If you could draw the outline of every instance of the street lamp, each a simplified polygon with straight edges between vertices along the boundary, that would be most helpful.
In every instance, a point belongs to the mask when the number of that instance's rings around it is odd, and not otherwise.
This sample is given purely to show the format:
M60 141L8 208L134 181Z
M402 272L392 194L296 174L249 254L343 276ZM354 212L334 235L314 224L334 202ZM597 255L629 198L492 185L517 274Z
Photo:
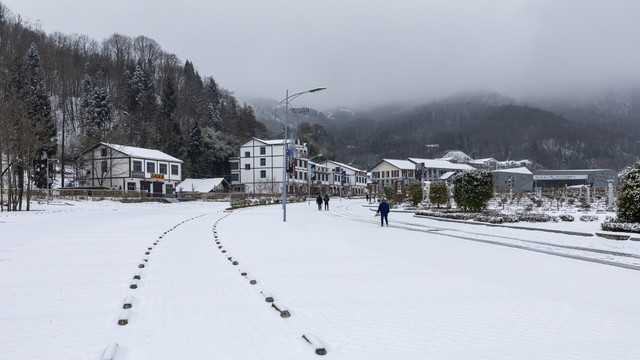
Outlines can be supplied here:
M284 135L283 148L283 169L282 192L283 214L283 222L286 222L286 195L287 191L286 178L286 159L288 148L287 130L288 116L289 106L289 102L302 95L308 93L312 93L327 89L324 87L319 87L313 89L297 93L290 95L288 90L286 90L286 95L285 99L280 102L282 105L283 101L286 104L285 109Z
M322 153L321 153L307 159L307 165L308 189L308 205L310 205L310 191L311 181L310 164L311 160L312 160L319 157L323 155Z

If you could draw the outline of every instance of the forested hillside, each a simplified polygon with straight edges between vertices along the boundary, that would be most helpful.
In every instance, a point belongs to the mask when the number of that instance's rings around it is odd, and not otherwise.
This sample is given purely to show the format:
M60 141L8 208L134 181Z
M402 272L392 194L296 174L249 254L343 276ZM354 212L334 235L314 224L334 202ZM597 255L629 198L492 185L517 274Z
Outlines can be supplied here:
M239 104L231 92L220 87L212 77L199 75L196 64L163 50L157 42L144 36L132 37L115 34L100 42L82 35L48 34L24 24L21 19L0 3L0 135L1 169L7 174L5 187L26 188L23 179L34 179L37 187L44 187L44 157L60 159L59 165L70 173L76 157L85 149L101 141L133 146L156 148L185 161L183 176L206 177L228 175L228 157L236 155L239 143L253 136L266 136L266 127L256 120L251 106ZM63 185L70 185L71 177L67 176Z

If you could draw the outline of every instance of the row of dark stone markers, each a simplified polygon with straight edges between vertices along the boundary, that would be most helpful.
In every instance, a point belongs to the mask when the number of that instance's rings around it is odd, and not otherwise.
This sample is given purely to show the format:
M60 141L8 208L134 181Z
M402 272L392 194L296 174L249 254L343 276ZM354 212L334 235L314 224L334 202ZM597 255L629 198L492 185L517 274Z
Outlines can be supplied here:
M288 318L292 316L290 311L282 304L276 300L274 296L264 289L259 290L259 291L271 308L279 312L281 318ZM230 255L223 246L217 232L217 226L220 221L230 215L229 213L215 222L212 229L215 243L218 248L221 252L233 266L238 266L239 262ZM302 335L302 339L312 346L313 346L317 355L326 355L327 351L326 348L318 338L308 333ZM248 280L250 285L257 285L258 281L253 277L249 275L247 271L240 269L238 269L241 276Z
M166 231L145 250L145 256L138 265L138 271L135 272L130 283L129 287L132 291L138 289L139 283L142 279L144 270L148 265L154 247L158 246L165 236L179 226L190 221L207 215L203 214L188 219L181 222ZM291 312L282 304L275 300L274 296L263 289L259 291L271 308L279 312L281 318L287 318L291 317ZM129 294L122 303L122 311L118 319L118 325L123 326L128 325L134 302L133 294ZM238 266L239 262L227 253L222 245L216 229L219 222L231 214L227 214L215 222L212 229L215 242L221 252L233 266ZM304 333L301 338L314 347L316 355L326 355L327 351L321 340L308 333ZM112 343L107 346L102 355L101 360L114 360L118 347L118 343ZM257 285L258 281L250 276L246 271L239 269L240 275L246 279L250 285Z
M153 241L152 245L148 246L143 255L145 255L138 265L138 270L133 275L129 287L131 294L127 295L122 305L122 312L118 318L117 325L124 326L129 324L130 317L134 303L134 299L133 292L138 289L139 284L143 277L144 271L147 267L154 248L158 246L165 236L183 224L201 217L206 216L206 214L202 214L182 221L171 228L166 230L157 239ZM110 343L105 349L100 360L114 360L118 347L118 343Z

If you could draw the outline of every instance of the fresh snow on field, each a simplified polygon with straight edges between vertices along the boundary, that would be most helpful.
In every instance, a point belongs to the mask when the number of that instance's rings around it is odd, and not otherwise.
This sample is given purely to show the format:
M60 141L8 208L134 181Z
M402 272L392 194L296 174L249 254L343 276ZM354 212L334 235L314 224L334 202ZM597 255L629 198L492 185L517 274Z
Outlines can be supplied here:
M103 359L106 347L115 348L115 359L318 359L315 349L326 349L326 359L640 359L640 305L639 271L474 241L478 239L505 241L516 238L542 250L545 242L640 255L640 242L463 224L414 217L409 213L390 213L390 227L382 227L364 200L331 199L331 211L318 211L314 203L287 204L287 223L282 222L282 208L279 204L225 212L228 203L209 202L124 204L113 202L59 202L48 205L34 204L36 211L0 214L0 359ZM572 231L597 232L599 223L582 223L577 220L566 227ZM273 296L276 307L292 316L283 317L264 297ZM632 257L625 261L631 266L640 265L640 260ZM538 227L562 227L561 223L532 225ZM127 297L133 301L131 309L122 309Z

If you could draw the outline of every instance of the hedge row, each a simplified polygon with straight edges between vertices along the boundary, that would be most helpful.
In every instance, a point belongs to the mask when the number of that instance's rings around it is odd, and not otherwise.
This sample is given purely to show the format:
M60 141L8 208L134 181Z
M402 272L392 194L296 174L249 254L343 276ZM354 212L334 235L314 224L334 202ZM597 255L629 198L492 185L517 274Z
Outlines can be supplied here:
M430 216L458 220L472 220L482 222L498 224L505 223L528 222L547 222L551 221L556 222L562 221L569 222L574 221L574 217L568 214L564 214L557 216L552 216L540 213L505 214L490 212L478 213L455 212L445 212L429 210L415 213L418 215Z
M640 233L640 223L629 223L607 222L603 222L601 225L602 230L606 231L619 232L625 232Z

